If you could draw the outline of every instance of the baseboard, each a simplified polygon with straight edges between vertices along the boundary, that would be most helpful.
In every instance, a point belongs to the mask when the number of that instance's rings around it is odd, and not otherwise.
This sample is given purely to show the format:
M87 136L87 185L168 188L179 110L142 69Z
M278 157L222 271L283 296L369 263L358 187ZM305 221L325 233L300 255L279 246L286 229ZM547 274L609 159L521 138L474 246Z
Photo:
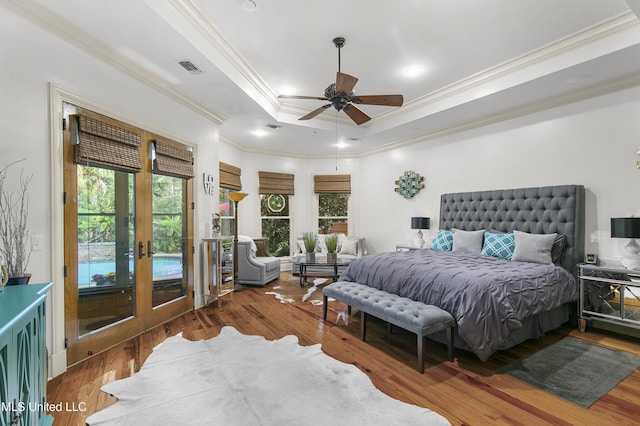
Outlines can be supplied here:
M49 361L48 378L50 379L59 375L67 371L67 364L66 349L61 352L53 355L49 357Z

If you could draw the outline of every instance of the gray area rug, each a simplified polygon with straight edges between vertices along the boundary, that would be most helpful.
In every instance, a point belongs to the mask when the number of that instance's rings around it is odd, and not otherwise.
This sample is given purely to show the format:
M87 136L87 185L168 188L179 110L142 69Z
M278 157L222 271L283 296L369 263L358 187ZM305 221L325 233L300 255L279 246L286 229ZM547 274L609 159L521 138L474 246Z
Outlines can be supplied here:
M115 404L90 416L87 420L87 425L222 425L227 426L282 425L449 425L445 418L430 410L396 400L378 390L367 376L354 365L346 364L324 354L320 345L300 346L295 335L272 341L260 336L243 335L234 328L226 326L215 338L193 342L178 335L167 339L155 348L138 373L128 378L106 384L101 389L119 399Z
M566 337L558 342L529 356L502 367L500 371L585 408L589 407L637 369L640 365L640 357L627 353L606 348L574 338Z

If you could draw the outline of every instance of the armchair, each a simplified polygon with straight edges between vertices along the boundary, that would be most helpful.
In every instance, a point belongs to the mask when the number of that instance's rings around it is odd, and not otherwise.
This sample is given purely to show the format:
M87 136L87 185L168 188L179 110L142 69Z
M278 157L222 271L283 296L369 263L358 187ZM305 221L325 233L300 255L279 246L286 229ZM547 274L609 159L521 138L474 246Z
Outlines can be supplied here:
M252 239L244 239L238 241L238 282L243 285L252 285L263 286L268 283L279 278L280 274L280 259L276 257L262 257L256 256L255 252L252 246L255 246Z

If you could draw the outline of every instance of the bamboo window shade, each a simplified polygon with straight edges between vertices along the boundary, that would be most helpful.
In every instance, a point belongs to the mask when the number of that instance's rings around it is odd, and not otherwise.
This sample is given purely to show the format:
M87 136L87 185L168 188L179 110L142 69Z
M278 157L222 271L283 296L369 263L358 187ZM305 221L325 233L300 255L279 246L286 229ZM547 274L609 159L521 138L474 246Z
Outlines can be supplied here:
M231 190L239 191L242 189L241 178L241 169L237 167L223 162L219 162L219 173L220 187Z
M294 175L292 174L268 172L264 171L259 171L259 194L273 194L294 195Z
M72 135L75 146L75 159L77 164L106 168L119 171L136 173L142 171L142 166L139 151L141 144L141 137L140 133L129 130L83 115L74 115L70 117L72 126Z
M350 175L346 174L338 174L334 175L314 175L314 193L338 193L351 194L351 184Z
M156 157L153 163L153 172L156 174L169 176L186 179L190 179L194 177L193 164L193 152L182 145L161 140L154 140Z

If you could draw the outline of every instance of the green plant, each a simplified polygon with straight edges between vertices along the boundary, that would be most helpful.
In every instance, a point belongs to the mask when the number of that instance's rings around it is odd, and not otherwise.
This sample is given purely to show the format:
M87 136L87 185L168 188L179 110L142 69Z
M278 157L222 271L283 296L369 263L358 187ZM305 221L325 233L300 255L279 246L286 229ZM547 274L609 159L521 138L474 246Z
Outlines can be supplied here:
M0 254L7 267L9 277L23 277L27 275L26 269L28 265L33 246L27 225L29 211L28 188L33 176L25 176L22 169L20 173L20 183L19 190L15 193L6 189L5 184L9 168L16 162L3 166L0 173Z
M313 232L305 232L303 235L303 240L306 252L311 253L315 252L317 235Z
M337 251L338 247L338 236L335 234L330 234L326 236L325 241L328 253L334 253Z

